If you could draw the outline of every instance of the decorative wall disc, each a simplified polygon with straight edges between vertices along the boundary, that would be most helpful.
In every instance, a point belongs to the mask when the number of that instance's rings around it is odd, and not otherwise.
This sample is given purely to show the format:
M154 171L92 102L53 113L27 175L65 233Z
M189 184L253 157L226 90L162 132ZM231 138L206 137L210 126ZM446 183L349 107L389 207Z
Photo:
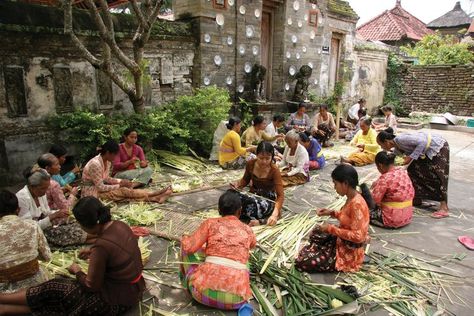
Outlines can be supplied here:
M256 45L255 44L252 48L252 52L254 56L257 56L259 53L259 47Z
M224 15L220 13L216 15L216 21L217 25L222 26L224 25Z
M227 76L226 79L226 84L228 85L232 85L233 81L231 76Z
M244 91L244 86L243 85L239 85L238 87L238 91L239 93L243 93Z
M208 43L211 41L211 37L210 34L206 33L204 35L204 40L207 44Z
M203 81L205 86L206 84L206 86L210 85L211 81L209 77L206 76L206 78L205 76Z
M292 35L291 39L292 43L296 44L298 40L298 37L296 35Z
M222 63L222 57L219 55L215 55L214 57L214 61L215 65L220 66Z
M290 90L290 85L291 84L287 83L285 85L285 90L288 91Z
M239 10L240 14L244 15L246 12L246 7L242 5L239 7Z
M298 11L300 7L300 4L298 0L297 0L293 2L293 9L296 11Z
M251 63L250 62L246 62L244 66L244 70L246 73L250 73L252 69Z
M289 74L292 76L294 76L296 73L296 67L294 66L290 66L289 70Z
M253 37L255 32L254 31L254 27L252 25L248 25L247 27L246 25L246 34L247 38L251 38Z
M246 50L245 46L242 44L240 44L239 47L239 51L240 55L244 55Z

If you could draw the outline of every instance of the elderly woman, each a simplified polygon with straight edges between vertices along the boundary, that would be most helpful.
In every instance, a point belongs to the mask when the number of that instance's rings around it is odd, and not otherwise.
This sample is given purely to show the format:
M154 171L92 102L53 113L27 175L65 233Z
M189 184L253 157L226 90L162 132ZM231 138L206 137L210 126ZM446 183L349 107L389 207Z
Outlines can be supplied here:
M438 211L431 215L435 218L443 218L449 216L449 210L447 202L447 198L449 171L449 144L445 139L438 135L427 132L420 132L395 136L392 129L388 128L378 134L377 139L378 144L385 150L389 151L395 148L395 154L400 155L405 155L404 164L408 166L407 171L415 189L415 197L413 203L416 206L421 205L424 199L441 202Z
M351 153L347 158L341 157L341 163L347 163L358 166L362 166L370 164L375 161L375 156L380 149L379 145L377 143L377 135L374 129L371 128L371 124L372 122L370 118L367 118L360 123L360 130L354 137L350 144L357 147L358 151Z
M219 165L224 169L241 169L245 167L247 161L254 158L256 156L248 153L255 150L255 146L247 147L242 147L241 143L241 139L239 134L241 129L241 122L240 118L233 117L229 119L229 120L226 126L229 131L224 137L220 143L219 154Z
M298 133L294 131L291 131L286 134L285 141L287 145L284 151L282 160L278 163L278 167L283 168L282 177L283 186L300 185L309 181L309 156L306 149L299 141L300 137Z
M46 193L47 198L50 209L59 210L63 210L67 211L71 209L76 200L76 196L75 195L79 192L77 187L72 188L71 193L67 199L66 198L63 191L60 186L60 184L52 179L49 187ZM58 159L53 154L49 153L41 156L37 161L38 166L46 170L50 174L52 178L60 173L60 164Z
M49 206L46 194L51 184L51 178L48 172L43 169L33 168L29 168L25 175L28 184L16 194L19 202L19 216L22 218L36 220L42 229L49 243L59 246L65 246L85 243L87 239L87 234L81 230L79 226L74 223L68 224L69 209L55 210L51 210Z
M79 166L75 166L73 170L63 175L59 174L60 173L52 175L52 179L57 182L58 182L61 187L66 187L77 179L77 174L79 174L80 170ZM59 144L55 144L50 148L49 153L53 154L59 161L59 163L62 167L66 161L67 151L65 147Z
M39 284L47 280L47 276L39 266L38 260L46 261L50 261L51 253L48 244L40 227L33 220L20 219L18 216L18 200L14 193L4 190L0 191L0 241L0 253L3 254L0 258L0 293L7 293L13 292L23 288Z
M68 269L69 273L75 276L75 280L63 278L54 279L38 285L27 288L11 294L0 294L0 314L66 315L117 315L122 314L140 301L145 285L142 275L143 266L137 240L130 228L123 222L111 220L110 212L97 198L89 197L80 200L73 210L75 218L86 232L97 237L92 247L79 253L80 259L88 259L89 265L87 273L82 271L80 267L74 262Z
M298 108L297 112L290 114L290 116L286 124L286 129L289 131L293 129L297 130L298 131L306 131L310 129L311 122L309 117L306 113L306 104L303 102L301 102L298 107Z
M284 138L284 134L269 135L265 132L266 124L264 121L264 116L258 115L252 121L253 125L246 130L242 135L243 141L246 147L254 146L258 145L261 141L265 141L272 142Z
M142 147L136 144L138 137L137 131L132 128L128 128L124 131L123 136L124 142L119 145L119 151L113 163L113 173L115 178L129 180L133 182L132 187L135 188L146 185L150 182L153 172L153 170L148 166L148 162L145 157Z
M299 134L300 138L300 142L306 149L308 153L309 157L309 170L315 170L320 169L324 167L326 162L324 155L322 151L322 147L316 139L312 137L310 138L306 133L302 132Z
M99 155L91 159L84 167L82 181L82 197L92 196L107 200L116 201L146 201L162 203L172 194L171 186L159 191L152 191L133 189L133 183L125 179L117 179L109 176L112 162L114 161L119 152L119 146L117 142L109 140L101 147Z
M412 203L414 196L414 189L411 180L405 168L395 168L395 154L382 151L375 156L375 163L381 175L373 184L371 189L373 199L376 205L370 212L371 223L377 226L392 228L398 228L407 225L411 222L413 211Z
M312 134L318 141L324 147L329 147L333 145L329 140L336 130L336 125L332 114L328 110L328 106L323 103L320 107L319 112L315 115L311 132Z

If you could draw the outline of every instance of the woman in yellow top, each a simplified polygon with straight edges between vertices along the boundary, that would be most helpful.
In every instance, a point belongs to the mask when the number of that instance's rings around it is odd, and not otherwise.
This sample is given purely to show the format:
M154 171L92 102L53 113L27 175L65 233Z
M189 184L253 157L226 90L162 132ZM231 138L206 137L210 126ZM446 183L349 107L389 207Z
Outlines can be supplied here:
M347 163L358 166L363 166L369 164L374 163L376 155L380 149L380 148L376 140L377 134L375 130L371 128L372 121L371 118L366 118L360 122L360 129L357 133L352 140L350 144L357 147L358 151L351 153L347 158L341 157L341 163Z
M266 124L264 121L264 116L259 115L254 118L252 122L253 126L249 127L242 135L243 143L248 147L253 145L257 146L261 141L265 141L272 142L279 139L282 139L286 136L283 134L278 134L274 136L269 135L265 132Z
M248 153L255 150L255 146L247 147L241 147L241 139L239 133L241 129L241 119L234 117L229 119L229 121L226 125L230 131L225 135L220 144L219 153L219 162L220 166L224 169L240 169L245 167L247 161L251 159L255 158L255 155Z

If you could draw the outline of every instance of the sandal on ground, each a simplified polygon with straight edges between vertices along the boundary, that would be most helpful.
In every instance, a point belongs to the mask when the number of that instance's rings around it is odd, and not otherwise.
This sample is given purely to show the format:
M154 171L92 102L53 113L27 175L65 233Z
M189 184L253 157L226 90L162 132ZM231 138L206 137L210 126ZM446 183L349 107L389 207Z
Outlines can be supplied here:
M468 249L470 250L474 250L474 239L468 236L459 236L458 239L458 241Z
M449 217L449 213L446 211L437 211L432 214L431 215L432 218L439 219Z

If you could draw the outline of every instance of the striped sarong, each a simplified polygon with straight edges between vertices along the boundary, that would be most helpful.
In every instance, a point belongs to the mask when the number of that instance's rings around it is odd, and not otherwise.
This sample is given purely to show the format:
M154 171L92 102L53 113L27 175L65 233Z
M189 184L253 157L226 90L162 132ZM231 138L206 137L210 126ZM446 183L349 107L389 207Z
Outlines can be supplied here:
M182 252L181 256L180 277L182 283L185 288L188 289L193 298L198 302L204 305L223 310L238 310L243 305L247 303L241 296L230 293L210 289L206 289L202 291L198 291L192 284L191 277L199 265L205 261L205 253L201 250L192 254L187 254Z

